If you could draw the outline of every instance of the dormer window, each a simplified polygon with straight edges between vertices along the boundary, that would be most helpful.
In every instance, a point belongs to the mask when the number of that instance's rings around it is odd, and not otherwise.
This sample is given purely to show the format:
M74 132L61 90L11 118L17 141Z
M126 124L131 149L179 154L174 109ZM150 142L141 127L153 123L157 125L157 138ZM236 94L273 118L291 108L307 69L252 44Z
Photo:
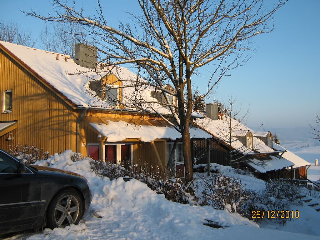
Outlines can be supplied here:
M119 86L115 85L108 85L106 86L105 95L105 100L111 105L109 106L114 106L114 107L118 106L119 100Z
M174 94L166 93L166 97L165 97L163 92L159 90L156 90L151 92L151 96L155 98L161 105L167 107L169 110L169 106L175 106L177 105L176 100L176 96L172 95ZM167 96L167 101L166 99Z
M234 132L234 136L246 147L250 149L253 149L253 135L250 131L246 131L240 130L241 131L236 131Z
M246 136L246 147L250 149L253 149L253 137L251 133L252 132L248 132L248 134Z
M12 111L12 90L7 90L3 92L3 113L11 113Z
M169 102L169 105L175 105L173 106L177 105L175 103L175 96L171 95L172 94L167 94L167 98Z
M170 85L166 85L164 88L164 90L161 90L157 89L153 91L151 91L151 96L157 100L161 105L170 109L170 106L174 106L173 107L177 106L177 98L175 93L175 89Z

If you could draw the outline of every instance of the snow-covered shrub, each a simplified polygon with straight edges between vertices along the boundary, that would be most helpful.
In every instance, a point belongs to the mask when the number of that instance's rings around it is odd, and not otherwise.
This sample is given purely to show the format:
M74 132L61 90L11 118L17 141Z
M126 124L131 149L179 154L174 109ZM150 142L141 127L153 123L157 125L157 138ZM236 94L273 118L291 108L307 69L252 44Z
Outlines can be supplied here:
M49 157L49 152L47 152L42 149L37 148L37 147L26 145L17 145L9 149L9 153L14 156L28 164L34 164L36 161L41 160L48 159Z
M216 209L222 210L227 209L231 212L238 212L238 208L248 199L248 193L242 186L240 181L234 178L224 176L220 173L216 173L218 174L214 174L209 178L203 178L195 181L195 190L199 205L207 205L211 206Z
M157 192L160 193L164 194L166 198L167 199L171 201L186 204L196 204L197 206L197 202L195 200L195 196L194 192L193 183L191 183L187 184L180 179L181 178L178 178L174 179L169 179L163 182L162 181L160 186L158 186Z
M291 217L281 217L281 213L285 211L291 211L291 205L297 205L300 203L300 199L298 197L300 194L300 190L298 186L290 182L275 180L271 180L266 183L266 189L261 192L251 192L247 201L243 204L239 210L239 213L244 216L255 221L261 221L266 220L275 221L281 224L285 224L285 222ZM259 211L261 215L257 217L253 214Z
M146 164L142 166L135 165L132 167L126 168L123 166L116 164L108 163L100 161L96 161L92 160L91 163L91 167L97 175L108 177L111 181L120 177L125 177L134 178L144 183L146 183L149 188L153 190L159 194L164 194L167 199L171 201L187 204L188 203L192 203L194 198L193 188L192 184L186 184L179 178L164 180L161 174L160 168L158 167L147 166Z
M98 160L93 160L90 162L91 168L97 175L107 177L111 180L118 179L116 178L123 177L131 175L129 174L131 173L120 165L116 164L113 164L109 162L97 161Z
M71 161L75 162L80 161L84 159L83 155L81 153L77 153L73 152L70 157Z

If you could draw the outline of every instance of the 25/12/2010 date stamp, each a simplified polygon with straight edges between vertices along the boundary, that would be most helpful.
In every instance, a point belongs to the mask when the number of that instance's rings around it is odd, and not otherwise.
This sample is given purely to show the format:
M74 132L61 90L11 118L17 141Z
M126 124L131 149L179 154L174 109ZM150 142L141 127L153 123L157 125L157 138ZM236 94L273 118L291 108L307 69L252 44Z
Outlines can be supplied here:
M251 218L254 219L261 219L265 218L270 219L298 219L299 217L299 211L297 210L295 211L291 210L282 210L284 211L276 210L278 211L273 210L271 211L252 211L252 215Z

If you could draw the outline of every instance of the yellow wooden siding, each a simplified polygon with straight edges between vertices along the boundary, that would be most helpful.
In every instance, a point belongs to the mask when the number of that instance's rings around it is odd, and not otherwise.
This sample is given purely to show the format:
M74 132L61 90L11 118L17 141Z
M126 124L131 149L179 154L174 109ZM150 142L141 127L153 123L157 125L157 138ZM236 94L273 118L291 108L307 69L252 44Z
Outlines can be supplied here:
M77 113L67 104L28 71L3 52L1 50L0 55L0 100L1 108L0 121L10 121L17 120L19 125L17 132L17 144L26 144L31 146L35 146L49 152L51 154L64 151L68 149L76 150L76 129ZM12 90L13 100L12 113L2 113L3 97L2 93L6 90Z
M7 152L10 148L11 149L18 144L18 141L16 137L17 135L17 130L15 129L5 134L0 137L0 148L6 150ZM13 136L13 139L9 141L7 140L9 136L10 134L12 138Z
M135 144L133 146L133 164L136 165L146 168L148 172L154 172L154 168L157 167L161 168L155 151L150 142L141 142L141 143ZM166 163L166 141L155 141L154 143L156 147L164 169L161 169L161 175L165 175L167 166Z

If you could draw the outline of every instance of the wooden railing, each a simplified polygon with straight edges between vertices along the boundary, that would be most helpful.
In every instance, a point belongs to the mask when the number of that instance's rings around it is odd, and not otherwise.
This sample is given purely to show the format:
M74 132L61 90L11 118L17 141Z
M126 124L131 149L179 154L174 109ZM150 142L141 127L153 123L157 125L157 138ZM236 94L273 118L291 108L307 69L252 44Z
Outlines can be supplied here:
M307 179L288 179L280 178L281 181L288 181L296 183L308 185L306 184L310 183L318 190L320 190L320 183L319 183L312 181L311 180L306 178Z

